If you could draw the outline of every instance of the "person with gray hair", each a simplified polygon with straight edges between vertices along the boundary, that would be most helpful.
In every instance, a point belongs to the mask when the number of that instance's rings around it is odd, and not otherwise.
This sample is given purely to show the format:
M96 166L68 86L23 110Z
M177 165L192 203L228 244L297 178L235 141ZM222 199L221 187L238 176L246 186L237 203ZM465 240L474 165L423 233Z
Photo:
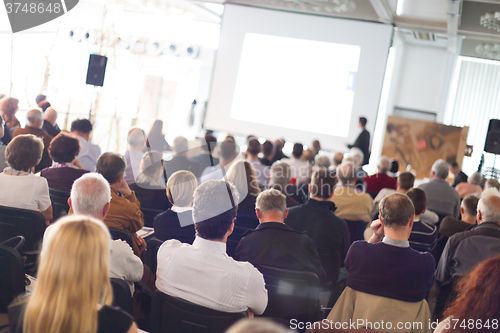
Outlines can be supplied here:
M313 168L313 171L319 170L320 168L324 168L328 169L329 168L331 164L330 159L328 156L324 155L319 155L318 153L315 158L315 164Z
M173 144L174 155L172 159L165 162L165 166L167 177L178 171L184 170L192 172L198 179L201 175L201 172L199 164L193 161L188 158L188 141L185 137L179 136L174 139Z
M194 193L193 210L193 220L195 224L196 237L192 245L182 243L178 240L172 239L165 242L159 247L156 285L159 291L214 310L233 313L247 311L252 318L254 314L261 315L267 306L267 292L262 274L251 264L247 262L237 262L226 254L226 243L229 236L233 233L239 195L236 189L231 183L221 180L209 180L197 187Z
M45 111L44 116L44 120L42 129L46 131L46 132L54 137L58 135L61 131L57 123L56 124L57 116L57 112L54 108L50 107Z
M392 177L387 174L391 167L391 163L390 159L385 156L382 156L379 163L378 168L378 173L373 175L364 177L364 181L366 185L366 192L370 194L374 199L382 189L386 188L394 190L398 189L397 188L397 178Z
M126 163L125 180L127 184L131 184L136 182L136 179L140 173L140 166L144 153L146 150L146 136L145 132L141 129L137 127L132 127L129 131L127 136L128 150L126 151L124 156Z
M288 214L288 210L286 206L286 197L280 191L273 189L269 189L260 193L256 201L256 213L260 223L255 230L249 230L247 234L241 239L236 249L235 259L239 261L247 261L256 266L262 265L291 270L307 271L315 273L318 277L321 283L326 282L326 274L322 266L317 249L312 240L303 232L295 231L288 226L284 222Z
M42 112L38 109L33 109L27 112L27 116L28 124L23 128L18 127L12 135L12 139L13 138L19 135L32 134L42 139L44 146L42 157L40 161L35 167L35 173L40 171L45 168L51 166L52 162L48 150L51 141L53 137L42 129L43 121Z
M456 234L450 237L445 247L436 270L436 281L439 288L439 292L436 305L435 314L440 316L446 304L451 304L455 295L452 291L458 280L466 274L479 263L489 258L500 254L500 197L495 195L487 195L480 199L477 206L477 215L476 217L478 225L471 230L464 231Z
M466 196L472 194L479 194L484 190L481 186L483 181L483 178L480 172L475 172L469 177L467 182L463 182L456 185L455 189L459 194L460 198L462 199Z
M458 193L446 180L449 173L449 165L446 161L439 159L432 165L430 176L431 180L427 183L421 184L418 188L424 190L427 198L427 208L437 214L442 219L447 216L452 216L458 219L460 212L460 197Z
M286 196L286 204L289 208L297 206L301 204L303 200L296 185L290 184L291 176L291 168L286 162L278 161L273 163L270 170L270 181L269 188L275 189L279 191Z

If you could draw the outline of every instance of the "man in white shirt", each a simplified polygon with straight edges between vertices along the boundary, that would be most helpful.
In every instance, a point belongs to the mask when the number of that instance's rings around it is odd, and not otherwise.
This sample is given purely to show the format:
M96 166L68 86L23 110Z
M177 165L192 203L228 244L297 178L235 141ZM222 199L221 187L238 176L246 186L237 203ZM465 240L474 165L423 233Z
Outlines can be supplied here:
M267 306L267 292L262 274L250 263L236 261L226 254L226 244L228 236L233 232L239 194L233 185L222 180L208 180L197 188L194 194L193 213L193 219L196 231L196 237L192 245L182 243L177 240L168 240L159 248L156 286L161 292L214 310L231 313L247 311L250 316L262 314Z
M80 151L77 157L77 159L86 171L87 170L93 172L96 166L96 162L101 153L101 150L99 146L91 143L90 140L90 134L92 130L92 125L89 120L85 119L79 119L72 122L71 127L71 133L77 136L77 137L80 142Z
M292 155L291 159L286 159L282 160L289 165L291 169L291 180L293 184L298 186L302 184L309 184L312 168L312 166L306 161L301 159L303 152L303 145L300 143L295 143L293 148Z
M146 136L145 132L141 128L134 127L129 130L127 139L128 145L128 149L125 153L124 157L126 162L126 167L125 174L124 178L127 184L135 183L135 179L136 179L140 172L140 164L144 155L144 151L147 145Z
M200 180L200 184L208 180L219 180L223 179L229 168L234 161L241 160L241 155L237 152L235 143L231 141L226 140L221 143L220 150L220 157L219 164L213 167L209 166L203 171Z
M269 168L261 163L258 156L261 150L261 144L257 139L253 138L248 141L247 148L247 159L249 163L253 166L255 171L258 184L262 188L266 188L269 182Z

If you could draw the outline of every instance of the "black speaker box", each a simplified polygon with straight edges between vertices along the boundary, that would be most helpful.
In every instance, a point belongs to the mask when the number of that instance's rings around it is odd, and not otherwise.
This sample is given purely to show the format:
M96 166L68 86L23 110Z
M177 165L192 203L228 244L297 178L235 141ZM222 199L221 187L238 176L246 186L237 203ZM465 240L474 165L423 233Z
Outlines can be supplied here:
M86 84L97 86L103 86L104 79L107 62L107 57L94 54L90 54L88 69L87 73Z
M489 125L485 143L484 151L490 153L498 155L500 154L500 120L496 119L491 119L489 123Z

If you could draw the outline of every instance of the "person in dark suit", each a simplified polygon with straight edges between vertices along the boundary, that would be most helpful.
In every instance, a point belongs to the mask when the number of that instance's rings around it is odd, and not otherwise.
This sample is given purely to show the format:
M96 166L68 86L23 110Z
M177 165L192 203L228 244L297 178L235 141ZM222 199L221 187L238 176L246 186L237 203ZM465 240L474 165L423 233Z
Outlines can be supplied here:
M213 167L219 164L219 159L214 156L213 152L217 144L217 140L212 134L207 134L202 141L202 145L201 147L202 151L199 155L189 158L194 162L198 163L200 167L200 172L202 172L208 167Z
M179 136L174 139L173 145L173 149L175 153L173 158L169 161L165 162L165 167L168 178L177 171L183 170L190 171L197 177L201 177L201 172L199 164L188 159L188 143L187 139L181 136Z
M339 267L332 267L331 256L329 259L326 255L334 255L337 251L340 255L340 265L342 266L350 245L350 236L348 227L345 221L334 214L336 207L334 203L329 201L333 195L337 180L334 173L326 169L320 169L313 173L309 186L310 198L305 204L291 208L285 222L292 229L306 233L311 239L317 248L318 252L322 259L322 263L327 273L338 272ZM327 276L331 279L336 277Z
M44 120L42 129L54 137L58 135L61 131L57 123L56 124L57 116L57 111L51 107L50 107L45 111L44 116Z
M464 183L468 182L468 177L460 168L459 164L457 162L453 162L451 163L450 164L450 172L454 174L455 177L453 182L452 185L454 187L460 183Z
M262 148L263 158L260 158L260 162L264 165L270 167L272 166L273 160L275 154L274 145L271 141L265 141L262 146Z
M176 239L183 243L187 243L192 244L195 238L195 230L192 215L192 209L191 204L193 200L193 194L198 184L195 175L189 171L181 170L172 174L167 183L167 196L173 207L157 215L153 221L153 225L155 232L155 237L163 241L171 239Z
M236 249L235 258L238 261L247 261L255 266L264 265L279 268L293 270L313 272L317 275L321 283L326 282L326 275L321 263L316 247L313 242L305 233L293 230L288 226L283 223L288 213L286 206L286 197L280 191L273 189L269 189L260 193L256 202L256 213L260 223L258 227L254 230L250 230L240 241Z
M363 152L364 156L363 164L362 165L368 164L369 163L370 151L370 134L366 129L367 119L364 117L360 117L359 120L359 126L362 130L356 140L352 145L348 143L347 147L350 149L355 147L360 149Z

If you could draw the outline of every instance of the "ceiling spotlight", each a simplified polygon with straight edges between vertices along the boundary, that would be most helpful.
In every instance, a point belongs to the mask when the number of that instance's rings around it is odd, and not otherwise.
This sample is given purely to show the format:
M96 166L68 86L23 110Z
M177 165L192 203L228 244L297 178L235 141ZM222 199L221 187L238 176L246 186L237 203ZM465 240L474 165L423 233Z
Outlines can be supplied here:
M157 41L149 41L146 47L146 52L151 55L161 55L163 52L163 46L161 42Z
M166 48L165 46L164 54L166 54L172 56L177 56L179 53L179 49L178 45L174 43L169 43L171 44L167 44Z
M68 34L69 34L70 39L77 42L81 42L81 29L71 29Z
M185 57L194 59L198 57L199 52L199 48L196 46L188 45L190 46L185 46L182 51L182 56Z

